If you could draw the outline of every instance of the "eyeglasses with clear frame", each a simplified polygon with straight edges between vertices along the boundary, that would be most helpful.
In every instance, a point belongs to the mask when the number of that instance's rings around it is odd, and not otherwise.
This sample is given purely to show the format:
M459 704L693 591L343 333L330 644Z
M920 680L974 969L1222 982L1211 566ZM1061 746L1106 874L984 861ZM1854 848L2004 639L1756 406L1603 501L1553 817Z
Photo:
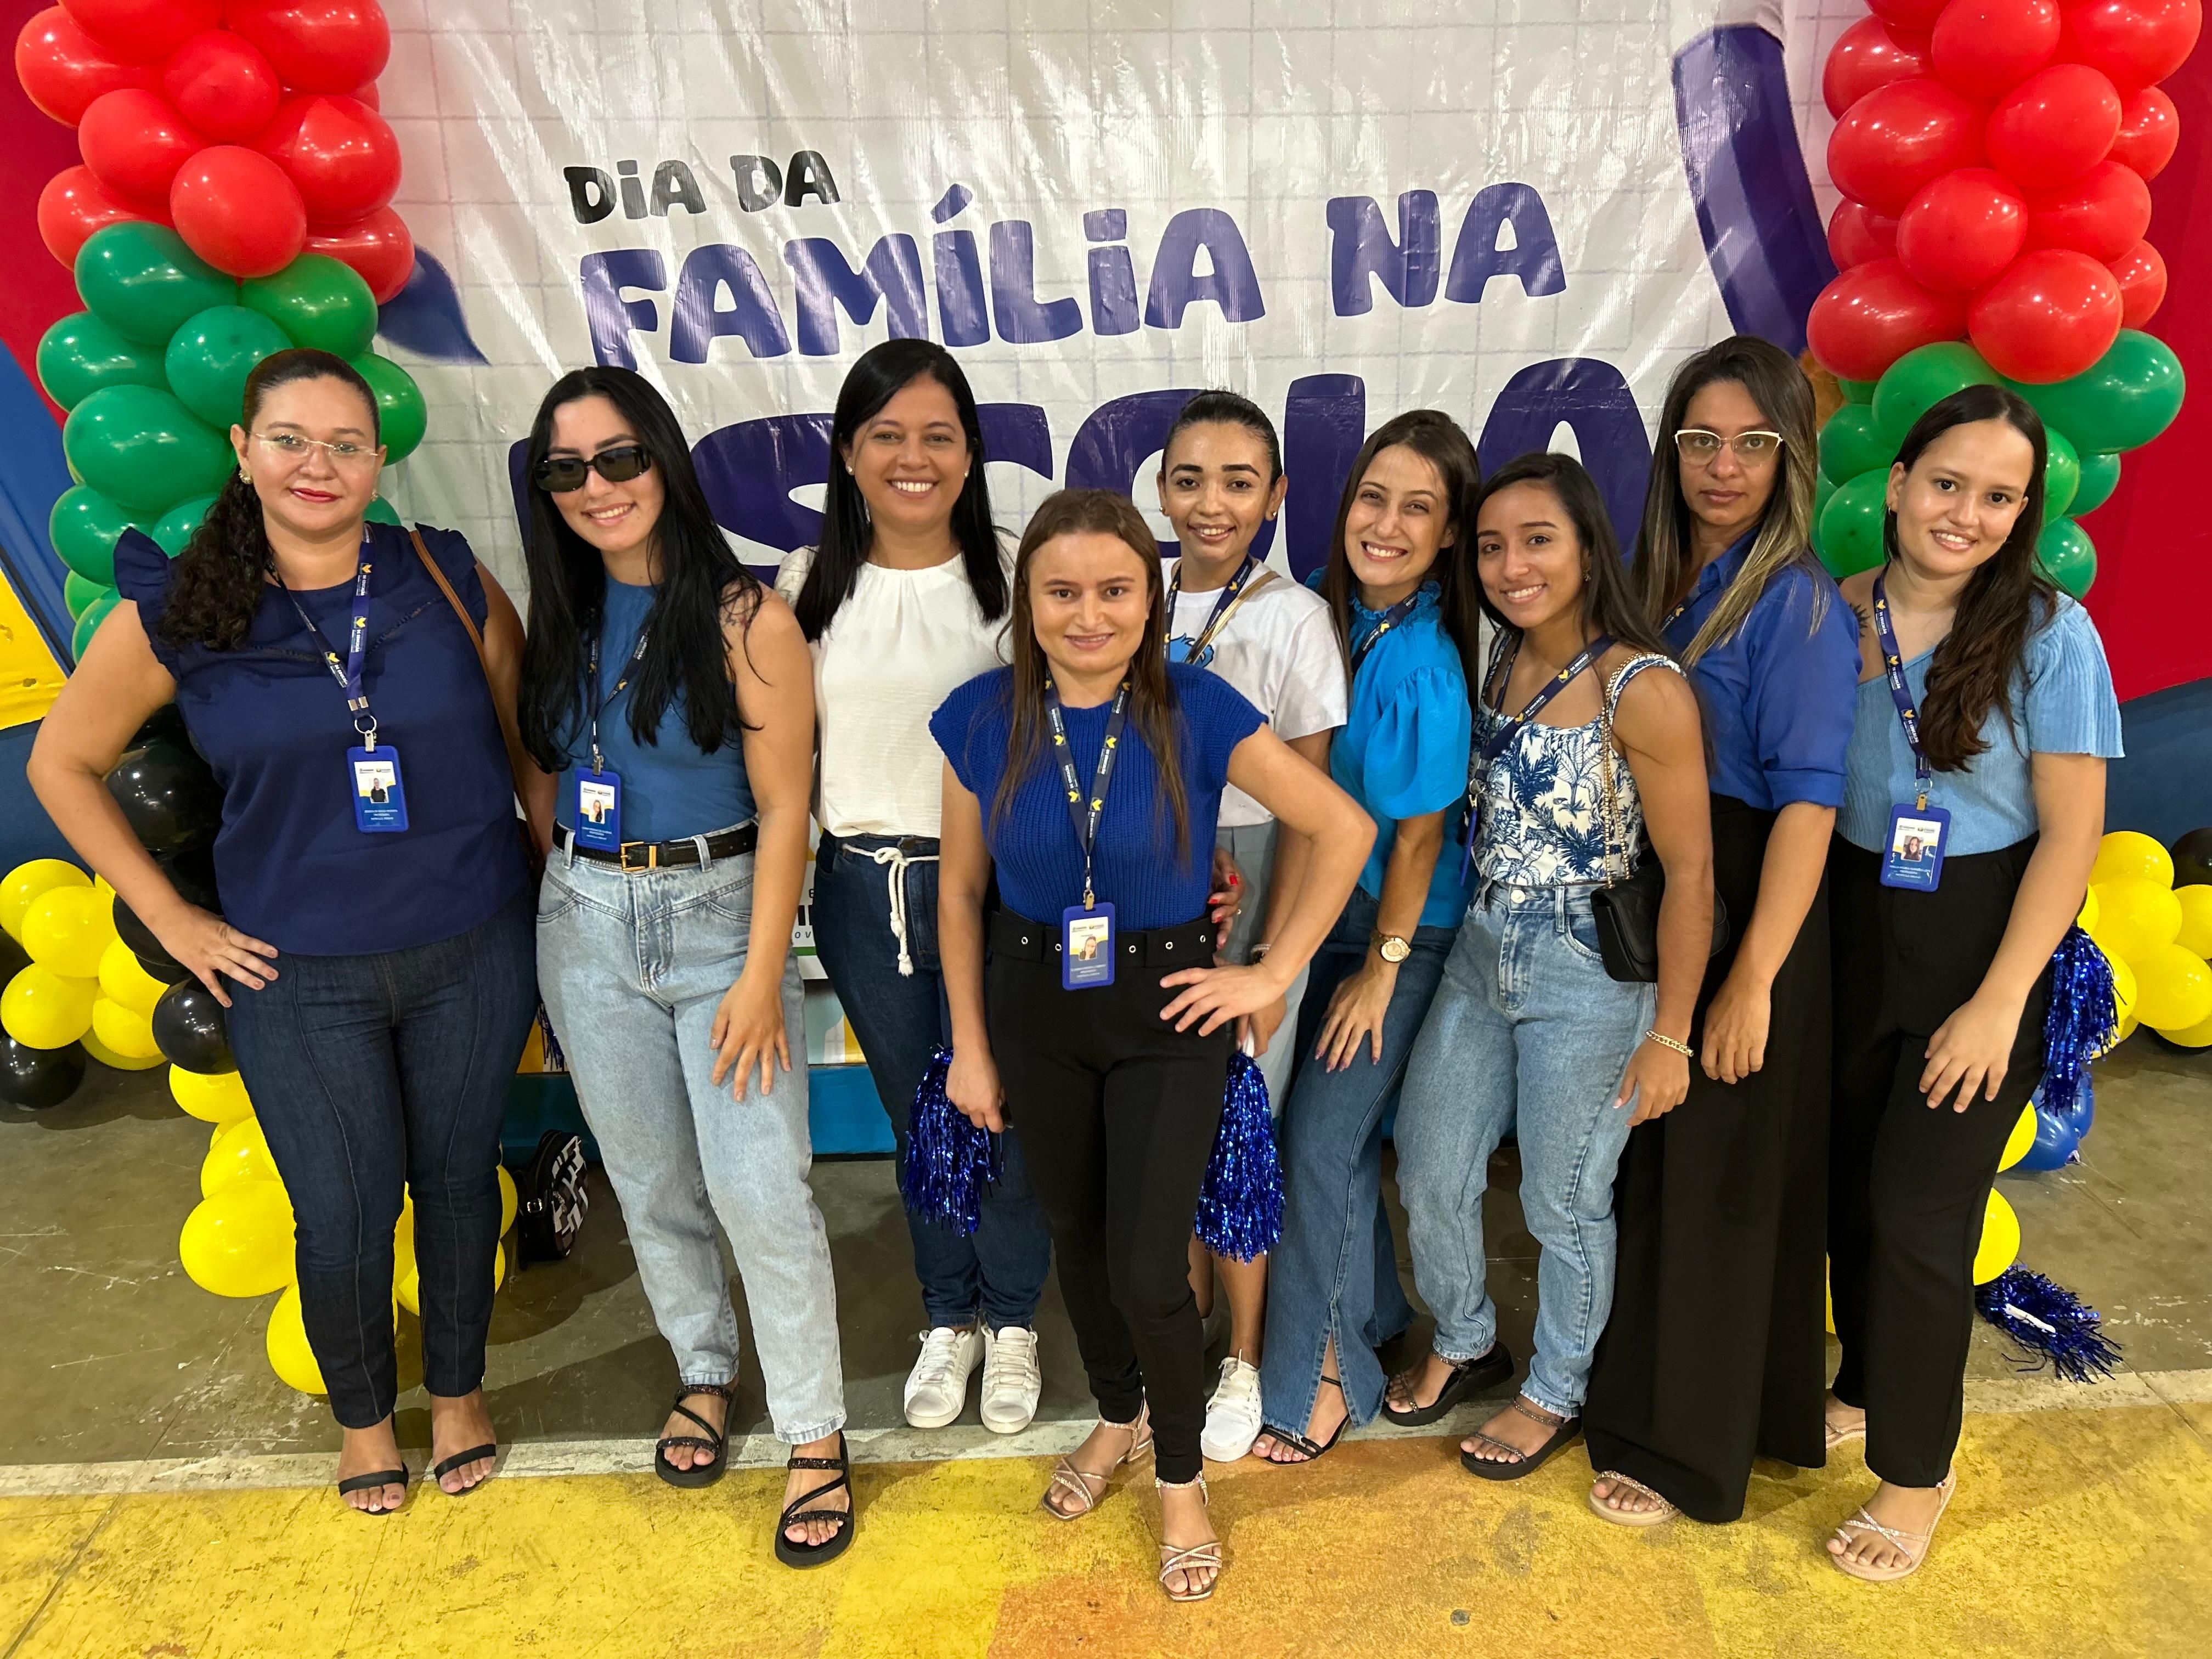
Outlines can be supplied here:
M324 450L335 467L355 468L375 463L379 452L378 447L342 440L332 441L315 440L297 433L253 434L254 440L288 460L297 463L305 460L315 449Z
M1701 465L1710 465L1726 449L1732 452L1741 465L1755 465L1771 462L1779 454L1784 441L1781 434L1770 430L1750 430L1736 434L1732 440L1705 428L1684 428L1674 433L1675 446L1681 459Z

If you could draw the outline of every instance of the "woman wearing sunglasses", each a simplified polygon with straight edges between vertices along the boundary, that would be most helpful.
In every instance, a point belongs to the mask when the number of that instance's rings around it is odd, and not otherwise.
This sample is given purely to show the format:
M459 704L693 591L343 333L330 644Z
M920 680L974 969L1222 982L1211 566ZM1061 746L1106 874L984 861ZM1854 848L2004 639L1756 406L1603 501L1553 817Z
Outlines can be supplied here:
M228 1036L295 1213L297 1283L307 1332L343 1433L338 1494L363 1513L387 1514L404 1503L408 1474L393 1432L398 1378L391 1317L394 1229L411 1191L434 1479L450 1495L467 1492L492 1473L495 1439L481 1390L501 1216L498 1131L508 1081L534 1009L527 884L507 743L522 629L510 602L458 534L366 522L383 458L374 395L356 370L333 355L294 349L265 358L246 380L235 472L176 560L135 530L115 550L120 603L102 624L40 728L28 775L55 823L174 959L228 1007ZM191 905L133 836L102 781L147 717L173 699L223 789L222 826L212 847L223 915Z
M719 1218L744 1280L775 1434L793 1448L775 1553L789 1566L815 1566L844 1552L853 1531L835 1295L824 1225L812 1197L800 985L788 949L804 871L815 726L806 643L789 608L739 564L712 516L672 410L635 372L604 366L564 375L543 400L528 441L530 625L520 702L522 739L547 774L538 787L556 822L537 917L540 984L625 1218L655 1320L674 1352L681 1386L655 1452L656 1472L672 1486L703 1487L722 1474L738 1336L714 1225Z

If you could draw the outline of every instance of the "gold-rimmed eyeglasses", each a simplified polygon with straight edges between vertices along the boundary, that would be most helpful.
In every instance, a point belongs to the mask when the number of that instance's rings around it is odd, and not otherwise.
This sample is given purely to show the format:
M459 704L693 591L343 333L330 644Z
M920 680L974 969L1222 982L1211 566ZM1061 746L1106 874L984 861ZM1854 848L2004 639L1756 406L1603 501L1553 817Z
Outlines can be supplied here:
M342 440L331 441L315 440L297 433L253 434L254 440L289 461L304 461L315 449L325 452L334 466L349 468L374 464L379 453L378 447Z
M1682 459L1707 465L1717 459L1724 448L1731 451L1740 463L1749 465L1770 462L1778 455L1784 443L1781 434L1769 430L1752 430L1741 433L1731 439L1706 428L1684 428L1674 433L1674 443Z

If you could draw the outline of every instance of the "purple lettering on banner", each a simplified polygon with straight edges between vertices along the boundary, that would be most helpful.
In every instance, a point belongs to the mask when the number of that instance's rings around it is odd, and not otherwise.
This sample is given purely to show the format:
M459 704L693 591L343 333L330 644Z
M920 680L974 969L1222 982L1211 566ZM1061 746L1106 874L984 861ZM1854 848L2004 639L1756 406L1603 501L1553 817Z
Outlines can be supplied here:
M1193 304L1209 301L1218 305L1225 321L1247 322L1263 317L1265 307L1255 270L1243 238L1231 215L1215 209L1192 209L1174 215L1164 230L1155 260L1144 319L1147 326L1168 329L1180 328L1185 311ZM1202 248L1208 255L1212 269L1203 276L1195 273L1196 257Z
M981 265L976 238L971 230L940 232L933 238L939 322L943 343L950 348L988 343L991 337Z
M1537 191L1524 183L1503 183L1488 185L1477 193L1463 218L1444 294L1449 301L1479 304L1489 279L1500 276L1517 276L1527 296L1534 297L1560 293L1566 288L1564 267L1549 216ZM1510 249L1498 246L1503 226L1511 224L1514 244Z
M622 295L624 289L663 292L668 285L662 254L655 249L622 249L584 255L580 264L580 285L596 363L635 369L636 364L629 337L632 331L654 332L659 326L658 306L649 299L625 300Z
M1092 331L1103 337L1134 333L1142 325L1130 250L1119 244L1126 235L1127 210L1114 209L1086 212L1083 217L1086 240L1115 245L1092 247L1087 253Z
M672 311L669 356L673 362L696 364L706 362L713 339L727 335L740 336L755 358L787 355L791 344L774 296L753 258L745 250L728 244L702 244L687 255L679 276ZM731 295L732 305L720 307L715 302L726 288Z
M866 325L882 301L890 337L927 337L927 303L918 248L912 236L894 234L878 238L860 270L853 270L836 242L815 237L786 243L785 258L796 283L798 343L802 355L832 356L841 346L836 307L842 304L856 325Z
M1441 274L1441 223L1437 194L1428 190L1402 193L1398 201L1399 234L1394 241L1378 204L1367 196L1330 198L1326 210L1331 236L1332 297L1335 315L1346 316L1368 313L1374 304L1370 278L1378 278L1401 307L1426 307L1435 300Z
M992 311L1000 337L1012 343L1041 343L1076 335L1082 328L1081 307L1073 297L1042 301L1035 295L1034 231L1029 222L1015 221L994 222L989 232Z
M1624 550L1632 549L1641 520L1652 453L1641 414L1626 380L1613 365L1595 358L1571 357L1547 361L1523 368L1510 379L1494 401L1476 449L1486 476L1526 453L1549 450L1553 432L1563 421L1572 429L1583 464L1596 484Z
M792 499L793 490L826 481L830 457L829 413L773 416L739 422L713 431L694 446L693 457L699 480L717 522L733 533L785 553L817 542L822 515Z
M1054 473L1048 420L1043 409L1031 404L979 404L977 411L983 456L988 462L1014 464L1049 480Z
M1327 562L1342 489L1365 435L1364 386L1359 375L1323 374L1294 379L1288 390L1284 422L1284 452L1289 486L1284 515L1288 557L1293 574L1301 581Z

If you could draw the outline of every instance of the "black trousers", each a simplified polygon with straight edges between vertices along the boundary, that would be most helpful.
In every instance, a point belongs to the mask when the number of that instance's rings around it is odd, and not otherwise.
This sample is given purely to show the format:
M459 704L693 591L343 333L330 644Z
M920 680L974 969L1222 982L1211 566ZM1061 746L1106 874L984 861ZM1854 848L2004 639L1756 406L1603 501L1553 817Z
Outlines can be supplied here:
M1132 1423L1149 1401L1159 1479L1182 1484L1199 1474L1206 1382L1202 1325L1189 1284L1188 1255L1201 1186L1221 1115L1234 1027L1179 1032L1158 1014L1176 993L1159 982L1176 969L1212 966L1212 927L1205 921L1120 939L1113 985L1072 992L1061 988L1057 924L1036 924L1002 912L992 921L987 1012L1011 1121L1054 1239L1059 1282L1102 1418Z
M1833 1387L1838 1400L1867 1411L1867 1466L1882 1480L1910 1487L1936 1486L1948 1474L1962 1418L1962 1380L1974 1315L1972 1267L2003 1145L2040 1077L2048 969L2027 1001L1996 1099L1977 1097L1966 1111L1931 1108L1918 1089L1929 1038L1978 988L1999 947L2034 843L2033 837L1997 852L1948 858L1933 894L1881 886L1879 857L1837 838L1832 849L1836 1048L1832 1102L1829 1245L1834 1320L1843 1354Z

